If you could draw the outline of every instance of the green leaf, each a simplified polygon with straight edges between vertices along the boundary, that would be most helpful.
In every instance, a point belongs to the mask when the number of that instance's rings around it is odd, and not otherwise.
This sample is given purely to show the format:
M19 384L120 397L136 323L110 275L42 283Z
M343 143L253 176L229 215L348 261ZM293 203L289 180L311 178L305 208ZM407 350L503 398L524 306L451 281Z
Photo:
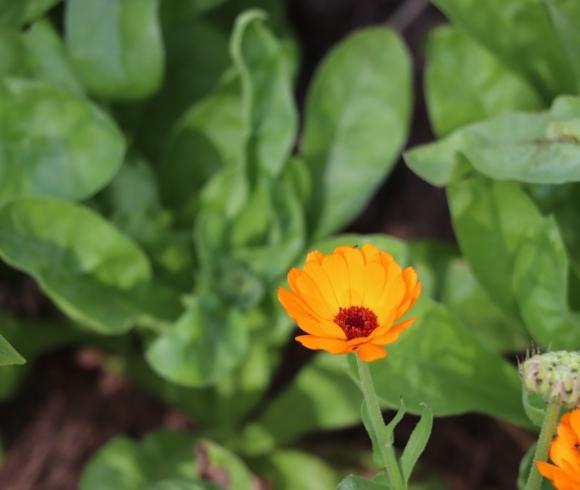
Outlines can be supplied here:
M425 241L409 243L411 259L407 262L412 264L421 280L423 294L448 306L452 312L456 314L476 338L486 347L495 352L520 352L528 346L529 336L523 324L504 314L500 307L491 300L478 281L466 261L460 256L457 249L444 243Z
M171 318L178 302L170 297L169 293L161 287L149 290L151 274L148 259L139 248L93 211L75 204L50 198L20 198L0 207L0 257L10 265L33 276L43 290L57 305L66 314L83 325L104 334L117 334L125 332L137 323L144 323Z
M276 490L334 490L338 482L338 478L334 470L326 463L315 455L293 450L279 450L255 462L256 471Z
M259 417L245 428L236 442L236 447L247 454L262 454L272 450L277 445L287 443L308 432L318 430L343 428L358 424L360 420L360 405L361 395L358 386L347 376L344 365L345 359L324 353L315 355L314 359L302 368L293 382L274 398Z
M177 23L185 19L189 21L203 13L216 7L227 1L228 0L164 0L161 4L162 17L165 23L172 28Z
M142 441L138 443L124 436L114 438L101 448L91 459L83 472L79 486L80 490L141 490L149 484L162 481L171 478L181 478L189 481L195 479L198 475L195 463L195 439L189 435L160 430L150 434ZM192 487L201 490L207 487Z
M158 337L147 349L146 358L155 371L175 383L193 387L210 386L237 367L248 350L248 333L245 329L238 312L234 309L226 309L222 304L211 304L209 298L196 298L188 309L170 330Z
M338 484L337 490L388 490L390 487L385 483L380 483L365 479L359 476L353 475L349 475Z
M158 16L158 0L68 0L66 4L65 25L65 40L70 57L81 80L91 94L107 99L122 100L142 99L154 93L159 87L162 81L164 66L164 54Z
M0 335L0 366L5 366L17 364L24 364L26 361L2 335Z
M179 478L181 479L175 479L163 480L146 486L143 490L219 490L224 487L218 487L209 483L201 481L194 481L187 479Z
M574 350L580 349L580 314L569 309L568 302L568 283L569 265L563 241L554 218L546 218L530 230L526 239L521 244L516 254L514 268L514 286L518 303L522 316L528 329L536 342L544 348Z
M543 2L530 2L526 0L488 0L483 4L477 0L435 0L434 2L447 16L455 24L485 47L495 54L502 63L516 71L533 84L545 100L549 100L555 95L562 93L573 93L575 87L573 75L570 70L567 58L554 31Z
M129 114L130 124L134 129L138 146L153 161L159 161L166 143L166 138L171 128L185 112L190 107L217 87L221 76L229 65L228 44L226 36L211 24L200 19L193 20L186 17L180 17L179 21L164 29L163 33L166 56L166 67L163 84L156 94L141 105L132 108ZM198 154L192 149L190 165L195 166L199 163ZM162 0L162 7L170 4L169 0ZM183 0L176 0L172 3L184 4ZM166 163L158 167L161 172Z
M0 203L22 195L47 195L81 201L91 196L110 181L121 165L124 151L124 142L122 136L111 120L96 107L85 100L69 92L45 83L6 79L0 82Z
M27 22L32 21L39 17L55 5L61 0L0 0L0 27L18 27Z
M575 75L577 89L580 89L580 61L578 57L578 51L580 48L580 35L579 31L580 25L580 8L577 2L568 0L544 0L548 13L564 49L571 67Z
M242 99L238 79L229 76L210 94L202 99L188 110L169 136L163 164L158 170L161 193L165 202L175 209L180 210L183 216L182 220L190 222L199 205L199 200L221 206L225 200L228 217L235 214L246 199L246 187L245 176L238 176L243 169L239 163L242 157L244 145L244 130L241 109ZM224 196L224 191L229 184L234 192ZM198 193L206 183L205 198ZM232 183L227 180L231 177Z
M4 78L10 76L17 77L26 75L26 67L24 61L26 56L26 52L22 36L19 32L15 32L11 30L0 28L0 77Z
M419 146L405 154L406 163L423 178L436 185L447 184L461 176L460 165L464 167L468 164L484 175L497 180L513 180L526 183L547 184L557 184L580 181L580 167L577 163L580 155L580 98L567 96L558 97L548 112L532 113L517 113L503 114L483 122L471 124L454 132L446 138L435 143Z
M227 483L228 488L239 490L253 490L254 487L252 474L241 460L231 452L212 442L208 441L202 441L198 447L198 451L203 451L207 461L207 468L205 469L207 473L217 472L222 473Z
M249 164L272 176L280 174L289 156L295 137L297 125L297 118L290 75L283 54L282 47L263 24L266 14L257 10L250 10L240 15L236 20L230 43L230 50L232 59L241 79L243 95L242 111L246 135L247 155Z
M259 188L255 189L248 204L232 224L230 243L232 257L242 260L251 266L252 270L265 281L270 284L277 283L282 275L292 266L296 258L304 250L306 235L306 225L303 208L295 181L292 177L290 168L281 177L275 180L264 176L259 179ZM253 229L252 224L263 220L264 227L255 231L255 236L250 235L249 231ZM262 199L255 199L260 189L262 193Z
M403 418L406 412L406 408L405 406L404 399L401 397L399 404L399 408L394 416L385 427L385 439L384 443L388 446L392 446L394 442L394 432L396 428L399 423Z
M491 298L508 314L516 320L520 317L512 284L516 251L530 230L542 220L541 215L531 199L517 184L505 182L493 182L477 176L459 182L448 187L448 196L455 232L462 251L479 281Z
M114 488L120 490L141 490L145 484L145 480L138 462L138 445L127 437L122 436L114 439L100 449L89 462L82 475L79 486L79 490L106 490Z
M433 413L429 406L424 404L420 419L413 431L401 456L400 463L403 477L407 485L414 468L421 455L425 449L429 440L431 434L433 422Z
M437 135L441 137L466 124L510 111L521 110L535 110L541 107L541 101L533 89L522 78L510 71L486 50L480 46L459 29L445 25L430 32L427 47L427 64L425 76L425 93L431 123Z
M422 299L412 312L419 320L397 342L389 346L389 357L384 361L373 362L370 366L378 394L386 406L397 407L402 396L410 413L422 413L424 403L428 403L436 416L450 415L474 411L487 414L525 426L529 424L521 406L519 392L521 383L516 369L498 355L486 350L445 307Z
M542 426L545 414L546 404L539 396L529 393L523 385L522 388L522 404L527 415L530 420L537 428Z
M315 236L322 237L344 226L360 213L393 166L407 137L411 108L411 79L409 54L399 36L386 28L368 28L351 35L332 50L316 73L307 97L304 132L300 146L301 154L310 166L313 177L313 186L317 191L310 207Z
M48 20L42 19L33 24L23 37L26 50L26 64L30 73L37 79L49 82L78 94L82 94L84 90L68 58L62 39Z

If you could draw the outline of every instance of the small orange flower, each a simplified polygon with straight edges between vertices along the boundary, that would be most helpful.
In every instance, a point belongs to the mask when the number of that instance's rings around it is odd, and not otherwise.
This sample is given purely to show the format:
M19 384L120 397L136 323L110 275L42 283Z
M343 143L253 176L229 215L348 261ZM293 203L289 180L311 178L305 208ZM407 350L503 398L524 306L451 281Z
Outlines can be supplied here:
M345 246L336 248L332 254L325 255L318 251L312 251L308 255L303 269L291 268L287 278L291 290L279 288L278 298L288 313L307 335L296 336L296 340L309 349L326 351L336 355L355 351L362 360L369 362L385 357L387 353L383 346L396 341L402 332L412 325L414 318L395 324L413 305L420 293L421 287L414 269L409 267L403 270L390 254L381 251L372 245L366 244L359 248Z
M554 464L550 464L542 461L536 461L536 466L541 475L550 480L557 490L580 490L580 408L577 408L572 411L562 416L557 431L557 435L552 442L550 448L550 458Z

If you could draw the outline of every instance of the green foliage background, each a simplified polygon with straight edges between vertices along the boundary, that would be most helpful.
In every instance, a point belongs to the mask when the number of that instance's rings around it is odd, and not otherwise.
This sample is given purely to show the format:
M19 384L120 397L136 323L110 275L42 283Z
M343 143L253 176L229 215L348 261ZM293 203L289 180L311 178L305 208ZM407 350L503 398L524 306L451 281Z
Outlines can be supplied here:
M284 21L280 2L235 0L0 0L0 257L7 267L32 276L60 313L46 322L27 323L2 312L0 347L0 396L12 396L26 367L16 366L60 345L92 344L101 347L130 379L200 422L195 436L157 432L138 442L124 437L114 438L93 457L82 478L80 489L210 489L191 463L200 447L211 464L228 472L230 489L251 489L251 471L263 475L282 490L329 489L339 484L337 469L294 446L304 433L348 427L360 422L360 394L345 359L317 354L303 366L293 381L271 397L266 396L294 328L274 298L287 270L313 248L328 252L338 245L371 242L417 268L425 290L415 313L419 321L372 370L384 408L398 408L401 394L410 413L420 413L426 401L436 417L475 411L529 427L521 402L518 372L502 355L523 350L533 341L543 348L580 348L577 289L580 279L578 204L580 116L579 8L570 0L487 2L436 0L451 23L435 29L428 38L425 95L434 133L441 139L405 152L407 165L428 182L446 187L458 247L428 241L404 242L389 236L336 235L362 211L395 164L407 140L412 110L412 67L408 50L398 34L385 27L362 28L339 43L321 62L310 85L301 124L293 93L299 51ZM351 476L340 484L341 490L375 488L379 484Z

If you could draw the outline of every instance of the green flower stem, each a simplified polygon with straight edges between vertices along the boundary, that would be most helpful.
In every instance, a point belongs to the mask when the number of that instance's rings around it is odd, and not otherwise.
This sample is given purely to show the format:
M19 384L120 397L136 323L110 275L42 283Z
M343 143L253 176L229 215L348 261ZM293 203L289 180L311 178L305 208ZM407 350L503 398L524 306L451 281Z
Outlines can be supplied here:
M391 486L395 490L405 490L405 486L396 457L394 449L391 445L386 444L383 436L384 432L384 421L373 382L368 364L355 355L357 363L361 388L366 404L372 430L374 434L374 439L379 442L379 448L381 460L383 465L386 470Z
M546 408L542 425L528 479L525 490L540 490L542 483L542 478L537 469L535 463L537 461L545 461L547 458L549 447L558 424L559 420L561 404L557 402L550 402Z

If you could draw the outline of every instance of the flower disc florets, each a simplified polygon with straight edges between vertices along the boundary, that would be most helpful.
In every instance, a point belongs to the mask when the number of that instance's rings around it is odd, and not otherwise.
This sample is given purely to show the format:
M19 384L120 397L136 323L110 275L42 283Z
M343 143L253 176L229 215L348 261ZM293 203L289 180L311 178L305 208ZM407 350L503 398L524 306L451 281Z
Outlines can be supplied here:
M525 387L528 391L539 395L547 402L558 402L569 407L575 407L580 405L580 352L557 351L544 354L536 354L529 358L518 367Z

